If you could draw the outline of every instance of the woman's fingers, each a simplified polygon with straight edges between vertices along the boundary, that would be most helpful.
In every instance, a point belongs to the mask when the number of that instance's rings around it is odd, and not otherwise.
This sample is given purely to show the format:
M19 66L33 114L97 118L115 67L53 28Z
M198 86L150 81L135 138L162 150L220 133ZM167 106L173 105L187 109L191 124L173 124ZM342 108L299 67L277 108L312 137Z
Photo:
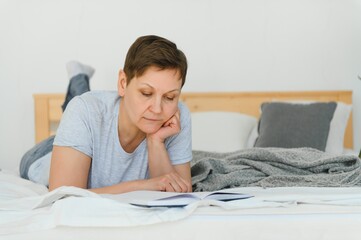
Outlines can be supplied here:
M145 186L145 190L168 191L166 192L190 192L192 191L192 187L190 183L183 179L179 174L175 172L172 172L167 174L157 177L146 180L147 184L146 188Z
M185 180L180 177L177 173L172 172L172 173L167 174L154 179L152 180L156 180L158 182L157 185L158 185L160 189L159 188L160 191L175 192L189 192L190 190L188 185Z
M167 181L169 181L169 185L172 187L168 189L171 191L180 192L188 192L188 187L185 181L179 175L179 174L173 172L168 174L167 175Z

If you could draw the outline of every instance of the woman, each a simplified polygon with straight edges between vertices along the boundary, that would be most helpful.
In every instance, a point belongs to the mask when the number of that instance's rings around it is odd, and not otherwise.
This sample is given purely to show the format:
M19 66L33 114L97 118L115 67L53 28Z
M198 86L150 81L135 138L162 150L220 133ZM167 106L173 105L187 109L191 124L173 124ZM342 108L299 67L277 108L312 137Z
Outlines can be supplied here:
M49 183L49 190L64 186L74 186L88 189L97 193L119 193L137 190L149 190L183 192L191 192L190 161L192 157L191 146L191 131L190 114L185 105L179 103L179 97L186 78L187 62L185 55L169 40L156 36L144 36L137 39L130 48L126 57L124 69L119 71L118 92L106 91L92 91L73 98L66 107L53 144Z

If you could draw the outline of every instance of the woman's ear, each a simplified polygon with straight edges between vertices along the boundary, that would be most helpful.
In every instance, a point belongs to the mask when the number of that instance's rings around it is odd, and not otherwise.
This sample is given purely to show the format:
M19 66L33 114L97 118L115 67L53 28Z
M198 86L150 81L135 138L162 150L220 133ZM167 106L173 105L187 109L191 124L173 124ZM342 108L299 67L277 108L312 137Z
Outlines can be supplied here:
M119 96L123 97L125 95L125 91L127 84L127 78L125 72L121 69L120 71L119 69L118 80L118 92Z

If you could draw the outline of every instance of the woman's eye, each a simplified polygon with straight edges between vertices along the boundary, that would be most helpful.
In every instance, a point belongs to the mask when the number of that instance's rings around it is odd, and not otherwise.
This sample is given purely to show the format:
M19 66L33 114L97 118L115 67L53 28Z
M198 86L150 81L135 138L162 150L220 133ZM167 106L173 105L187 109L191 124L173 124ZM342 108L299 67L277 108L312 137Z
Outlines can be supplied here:
M166 100L171 101L175 100L174 99L174 97L166 97Z
M148 93L142 92L142 95L146 97L150 97L151 95L151 93Z

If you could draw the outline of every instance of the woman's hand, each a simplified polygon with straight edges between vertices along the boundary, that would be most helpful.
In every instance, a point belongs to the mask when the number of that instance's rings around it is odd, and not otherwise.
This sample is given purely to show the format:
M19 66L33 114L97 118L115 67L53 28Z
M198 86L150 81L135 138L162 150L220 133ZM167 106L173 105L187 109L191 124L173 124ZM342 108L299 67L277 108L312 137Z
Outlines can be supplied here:
M177 172L174 171L167 174L157 177L152 178L145 180L144 181L144 188L148 190L160 191L173 192L192 192L192 188L191 183L190 183L182 178Z
M180 132L181 128L180 123L180 112L178 108L177 110L173 116L165 122L162 126L157 132L150 134L147 135L148 140L155 140L159 142L164 142L165 139Z

